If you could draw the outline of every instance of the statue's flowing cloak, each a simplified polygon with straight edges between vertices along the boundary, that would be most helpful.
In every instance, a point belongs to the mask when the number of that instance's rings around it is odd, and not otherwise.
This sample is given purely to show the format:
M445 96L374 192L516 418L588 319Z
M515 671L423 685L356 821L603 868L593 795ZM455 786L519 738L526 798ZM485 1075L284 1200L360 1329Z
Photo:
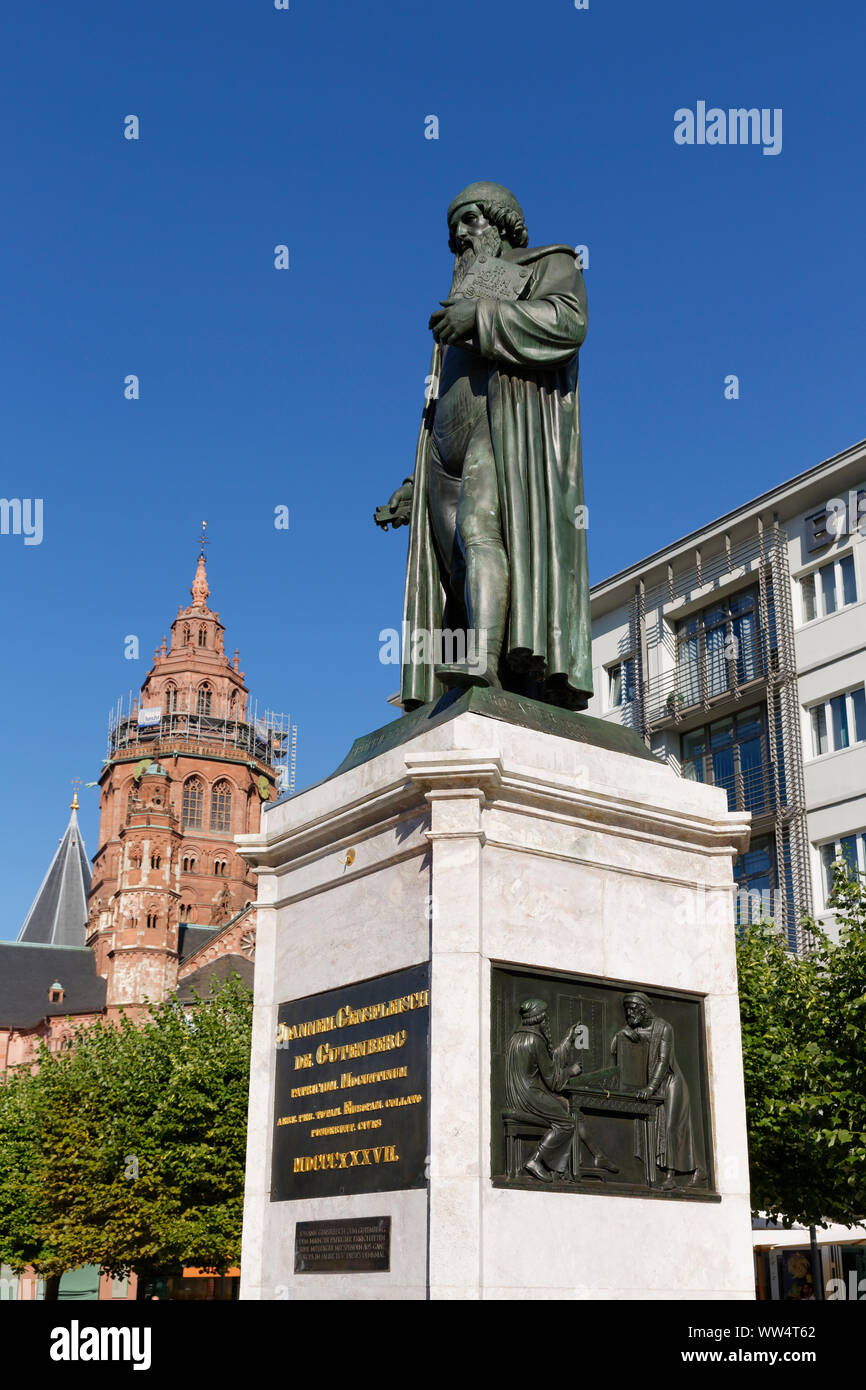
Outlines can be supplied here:
M532 269L526 292L519 300L479 299L472 345L489 364L487 407L496 464L504 541L510 566L510 607L505 649L511 669L542 682L553 702L583 709L592 693L587 549L583 491L578 385L578 349L586 333L586 298L582 275L570 246L503 250L503 258ZM443 692L421 643L413 642L413 633L440 630L445 596L428 515L427 486L435 400L431 398L425 407L415 460L413 502L404 604L402 702L406 709L433 700ZM440 376L441 349L436 345L431 366L433 387Z

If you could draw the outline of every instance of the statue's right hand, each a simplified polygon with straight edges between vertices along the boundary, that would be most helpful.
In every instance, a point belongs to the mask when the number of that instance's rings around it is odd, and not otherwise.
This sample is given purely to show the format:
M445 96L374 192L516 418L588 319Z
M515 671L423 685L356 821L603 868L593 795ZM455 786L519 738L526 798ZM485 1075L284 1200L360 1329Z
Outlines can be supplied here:
M377 508L374 514L374 522L387 531L389 525L394 528L409 524L411 519L413 488L412 480L408 480L397 489L386 504Z

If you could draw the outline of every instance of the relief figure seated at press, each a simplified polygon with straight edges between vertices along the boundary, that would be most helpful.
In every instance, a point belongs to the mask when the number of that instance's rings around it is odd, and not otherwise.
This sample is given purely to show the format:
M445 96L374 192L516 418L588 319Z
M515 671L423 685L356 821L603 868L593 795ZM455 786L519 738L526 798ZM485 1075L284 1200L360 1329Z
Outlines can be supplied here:
M502 1114L505 1120L527 1120L538 1127L547 1126L546 1132L524 1167L534 1178L546 1183L567 1177L576 1128L580 1139L592 1156L594 1167L613 1172L619 1170L588 1138L582 1118L573 1119L567 1098L562 1094L571 1078L581 1073L582 1067L576 1056L575 1036L582 1025L576 1022L556 1047L552 1047L547 1003L533 997L520 1004L521 1025L509 1039L505 1065L507 1110Z

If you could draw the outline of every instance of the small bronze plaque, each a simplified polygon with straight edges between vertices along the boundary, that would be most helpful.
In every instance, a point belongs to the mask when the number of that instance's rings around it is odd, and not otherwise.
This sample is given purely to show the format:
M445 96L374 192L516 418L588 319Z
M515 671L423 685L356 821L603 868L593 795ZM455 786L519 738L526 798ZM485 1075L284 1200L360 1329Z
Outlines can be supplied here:
M367 1218L297 1222L295 1230L295 1273L389 1272L391 1216Z

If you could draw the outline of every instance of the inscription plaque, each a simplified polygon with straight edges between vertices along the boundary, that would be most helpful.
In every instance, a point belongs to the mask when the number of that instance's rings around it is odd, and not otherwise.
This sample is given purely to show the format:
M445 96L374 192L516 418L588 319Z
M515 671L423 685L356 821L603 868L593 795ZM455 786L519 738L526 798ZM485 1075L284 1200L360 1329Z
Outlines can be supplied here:
M382 1217L298 1222L295 1229L295 1273L388 1272L390 1268L390 1242L391 1216Z
M276 1032L275 1098L271 1196L274 1201L418 1188L426 1185L428 1110L429 962L366 981L279 1005Z
M491 999L492 1178L496 1186L714 1200L703 1001L700 996L578 976L533 972L515 967L492 966Z

